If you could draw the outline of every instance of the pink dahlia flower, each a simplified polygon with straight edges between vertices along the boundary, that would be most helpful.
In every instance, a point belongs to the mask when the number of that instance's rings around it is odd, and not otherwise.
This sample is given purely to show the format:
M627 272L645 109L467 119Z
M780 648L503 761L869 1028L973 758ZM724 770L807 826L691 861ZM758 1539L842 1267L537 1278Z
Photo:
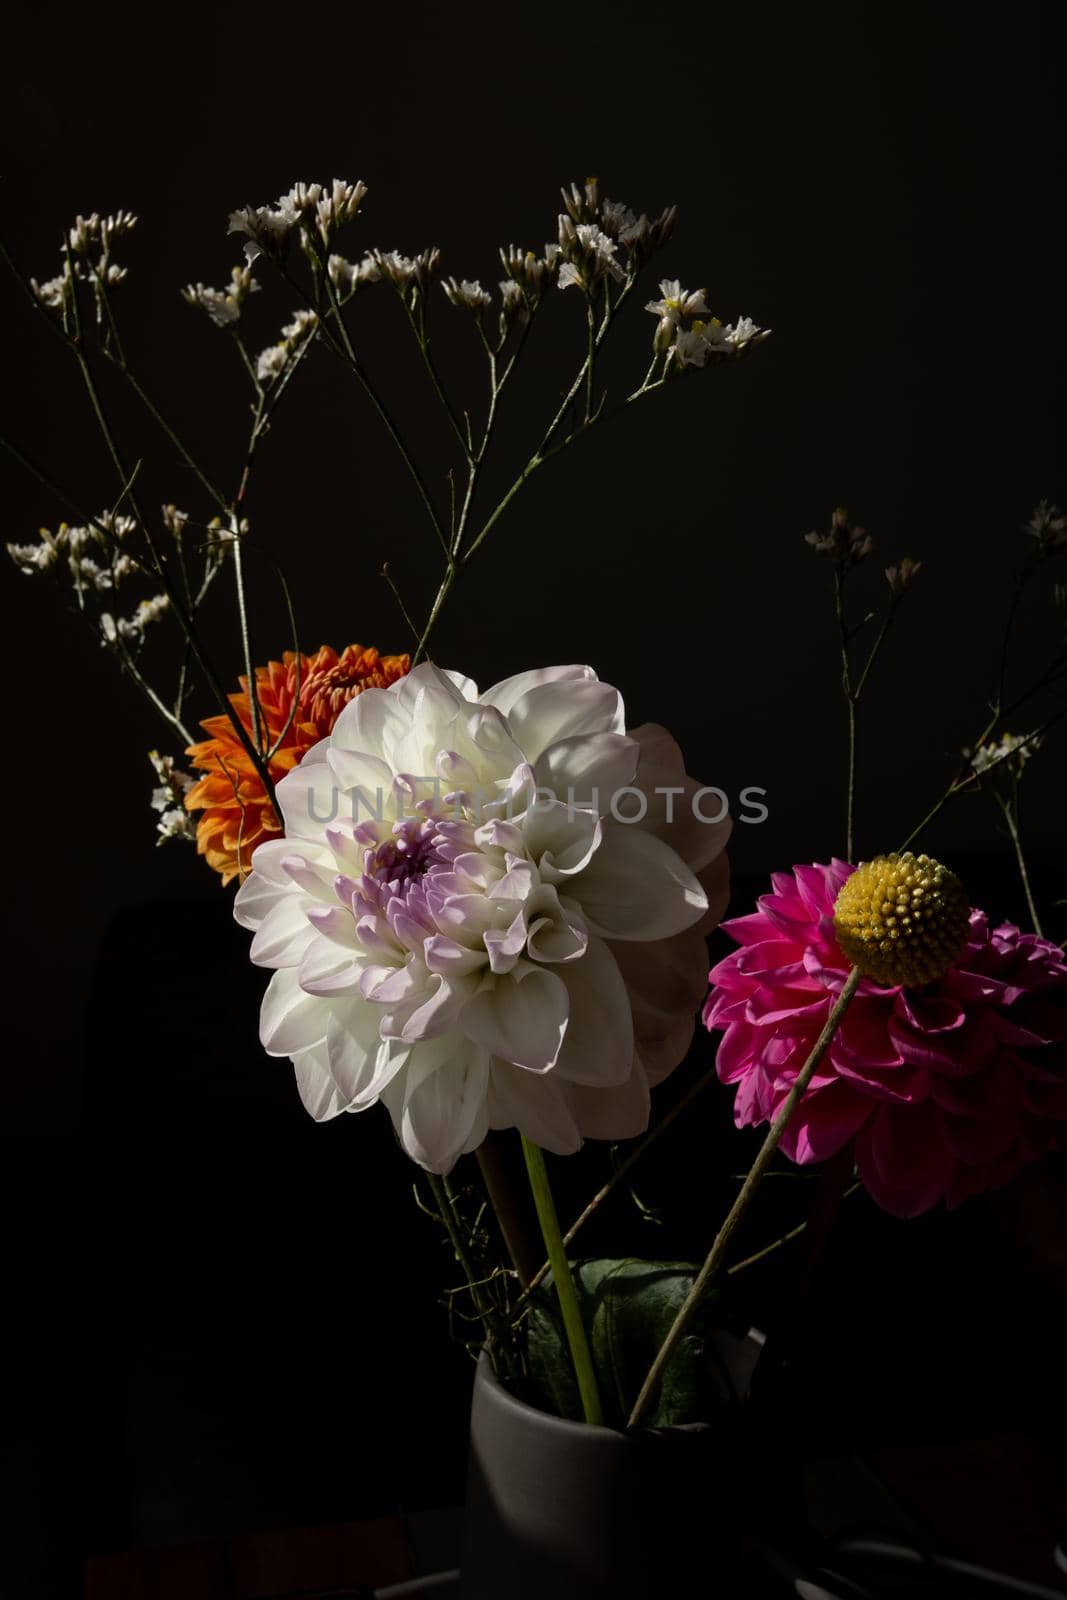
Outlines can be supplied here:
M886 987L864 977L829 1048L781 1142L788 1157L801 1164L828 1158L853 1139L860 1178L877 1203L896 1216L915 1216L944 1199L950 1207L1005 1180L1052 1146L1067 1114L1067 967L1061 947L1007 923L993 928L983 912L971 910L967 943L945 976L920 988ZM814 1043L850 968L832 930L833 902L854 868L836 860L772 875L772 892L759 898L757 911L722 923L740 947L715 966L703 1015L707 1027L723 1030L716 1065L721 1081L738 1085L734 1111L737 1126L773 1121Z

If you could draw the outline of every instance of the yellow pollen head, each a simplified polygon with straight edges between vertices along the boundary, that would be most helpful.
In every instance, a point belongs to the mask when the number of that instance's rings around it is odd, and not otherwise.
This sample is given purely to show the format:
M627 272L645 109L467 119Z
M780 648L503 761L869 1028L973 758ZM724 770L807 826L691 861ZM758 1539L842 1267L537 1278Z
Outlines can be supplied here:
M943 975L960 953L968 934L970 905L959 878L928 855L906 852L881 856L859 866L842 887L834 906L834 932L843 954L867 976L884 985L921 986Z

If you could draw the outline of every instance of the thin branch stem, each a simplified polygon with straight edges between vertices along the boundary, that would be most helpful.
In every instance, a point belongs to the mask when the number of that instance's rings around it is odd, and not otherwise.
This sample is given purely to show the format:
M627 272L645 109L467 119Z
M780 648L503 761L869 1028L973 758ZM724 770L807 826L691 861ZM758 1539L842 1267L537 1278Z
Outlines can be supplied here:
M1018 787L1017 780L1013 786L1013 798L1009 800L994 788L994 795L1003 813L1011 839L1033 929L1039 937L1045 937L1033 895L1022 843L1018 819Z
M812 1077L830 1044L861 979L860 969L853 966L818 1038L772 1125L731 1209L722 1225L716 1238L646 1377L628 1420L628 1427L635 1428L641 1424L653 1401L666 1368L687 1331L714 1276L722 1264L734 1233L747 1212L765 1173Z

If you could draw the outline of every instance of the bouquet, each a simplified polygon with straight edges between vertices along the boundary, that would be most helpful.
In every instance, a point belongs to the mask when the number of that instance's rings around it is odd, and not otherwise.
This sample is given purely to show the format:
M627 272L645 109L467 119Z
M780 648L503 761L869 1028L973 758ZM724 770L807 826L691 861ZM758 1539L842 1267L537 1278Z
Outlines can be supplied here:
M345 241L364 227L365 184L297 183L274 204L234 210L228 227L240 258L221 289L193 283L180 292L247 381L249 422L227 483L207 471L123 348L120 294L137 219L127 212L78 218L63 234L58 273L39 282L5 254L45 332L68 348L114 489L108 505L87 510L57 464L41 468L11 439L3 443L67 520L7 549L21 573L50 580L161 723L152 799L158 843L193 843L251 937L249 958L268 973L259 1025L264 1052L292 1063L296 1092L317 1121L349 1112L389 1117L398 1152L456 1260L464 1337L498 1386L534 1410L623 1436L702 1423L722 1400L717 1326L736 1233L768 1171L820 1164L837 1199L859 1187L889 1214L906 1219L999 1186L1061 1143L1067 1111L1067 966L1042 926L1021 833L1020 788L1063 711L1065 585L1052 581L1067 546L1067 518L1043 501L1026 528L987 710L920 822L856 860L857 727L865 689L904 629L922 562L904 556L879 570L873 539L841 509L806 540L830 576L848 766L839 852L772 872L769 890L727 919L729 798L692 774L667 728L629 722L624 695L588 665L542 662L487 686L434 655L435 628L446 605L463 611L464 575L487 541L506 541L509 506L530 478L669 384L720 383L768 337L748 316L720 320L700 290L650 271L674 235L674 207L651 218L603 195L595 179L568 187L549 243L501 248L496 285L445 274L439 249L351 251ZM282 404L297 405L305 366L336 362L363 395L363 419L400 458L437 578L423 610L384 565L381 578L396 612L390 652L344 640L309 650L292 561L275 557L269 507L255 501L256 469ZM573 1240L711 1082L731 1089L736 1125L767 1131L701 1262L574 1256ZM929 822L962 793L985 794L997 807L1015 854L1032 926L1022 929L973 903L971 886L920 848ZM384 398L362 352L369 326L411 340L453 461L441 480ZM551 414L531 428L520 379L543 324L566 319L577 348ZM552 1179L593 1140L614 1150L614 1172L564 1232ZM107 406L108 385L128 389L155 429L158 457L134 459ZM1011 678L1012 636L1028 603L1049 640L1042 668L1024 685ZM699 1022L715 1037L713 1065L657 1117L657 1090L689 1057ZM481 410L457 399L441 351L459 333L483 363ZM276 583L290 626L262 662L253 588ZM527 435L502 492L486 489L505 412ZM223 586L233 597L231 649L216 657L201 620ZM280 288L291 309L269 343L251 332ZM605 350L625 342L632 375L622 389L605 382ZM150 504L143 485L169 474L192 498ZM541 580L527 553L516 552L518 594ZM711 966L706 938L720 923L730 949ZM368 613L360 606L351 632L366 640Z

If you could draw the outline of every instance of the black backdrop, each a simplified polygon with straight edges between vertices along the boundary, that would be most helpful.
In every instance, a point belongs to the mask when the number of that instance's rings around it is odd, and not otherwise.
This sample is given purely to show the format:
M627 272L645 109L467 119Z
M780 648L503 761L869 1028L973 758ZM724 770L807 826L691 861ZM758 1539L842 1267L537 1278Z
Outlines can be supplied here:
M484 681L540 662L585 659L624 691L634 720L667 721L705 782L768 790L769 820L734 835L739 877L843 850L844 745L827 571L801 541L843 501L881 545L860 583L877 600L885 560L909 553L927 564L865 705L858 836L861 853L895 844L937 792L983 713L1020 526L1039 496L1063 499L1062 97L1051 7L1016 5L993 35L961 7L765 6L683 17L474 5L278 14L229 5L189 13L53 7L6 24L4 229L19 263L39 278L57 271L60 229L78 210L132 208L142 221L121 255L132 271L121 295L129 351L219 474L232 475L245 401L222 338L177 297L187 281L223 282L236 255L224 225L234 205L267 202L296 179L364 178L371 192L346 248L442 246L446 271L494 280L496 245L552 238L560 183L596 172L607 192L649 212L676 201L680 223L662 271L700 285L724 319L747 312L776 332L752 360L657 395L539 475L516 505L442 618L434 653ZM216 883L181 848L153 849L145 750L160 732L55 594L9 570L3 580L8 752L3 1116L13 1245L27 1260L26 1502L71 1504L86 1479L68 1448L90 1380L70 1354L109 1306L93 1355L111 1422L110 1459L135 1460L151 1406L137 1390L118 1330L164 1365L199 1340L238 1371L244 1466L261 1380L292 1420L353 1390L338 1331L352 1307L320 1286L347 1276L379 1191L345 1203L365 1129L305 1130L287 1078L257 1056L256 987ZM360 395L322 352L268 441L250 507L259 539L287 566L305 642L405 644L398 613L377 572L387 557L412 604L426 605L436 574L432 538ZM70 363L4 285L3 427L91 507L115 494ZM240 1479L207 1423L188 1437L193 1510L172 1482L139 1518L102 1491L96 1541L189 1532L227 1520L203 1484ZM368 361L415 433L442 435L393 304L368 295L362 329ZM559 295L519 413L539 419L580 336L578 310ZM944 814L929 842L967 866L1006 855L993 815L973 799ZM145 453L144 494L202 514L194 488L114 395L132 456ZM274 1495L248 1485L231 1521L344 1514L343 1495L296 1493L297 1475ZM38 485L4 463L4 537L21 540L62 514ZM1028 807L1035 858L1056 863L1060 807L1053 749ZM285 647L284 619L270 582L254 580L257 659ZM278 1331L269 1270L276 1227L302 1276ZM462 323L441 304L442 359L467 383ZM273 285L252 307L265 345L293 304ZM230 678L240 669L220 586L209 624ZM234 1260L271 1306L238 1318ZM620 336L637 368L653 323L638 310ZM256 1317L272 1324L270 1375L255 1365ZM1022 655L1048 624L1046 596L1027 614ZM167 1300L185 1239L189 1277L179 1311ZM994 871L1000 910L1019 911L1009 872ZM398 1474L379 1498L433 1493ZM299 1384L279 1354L302 1340ZM78 1231L88 1205L96 1253Z

